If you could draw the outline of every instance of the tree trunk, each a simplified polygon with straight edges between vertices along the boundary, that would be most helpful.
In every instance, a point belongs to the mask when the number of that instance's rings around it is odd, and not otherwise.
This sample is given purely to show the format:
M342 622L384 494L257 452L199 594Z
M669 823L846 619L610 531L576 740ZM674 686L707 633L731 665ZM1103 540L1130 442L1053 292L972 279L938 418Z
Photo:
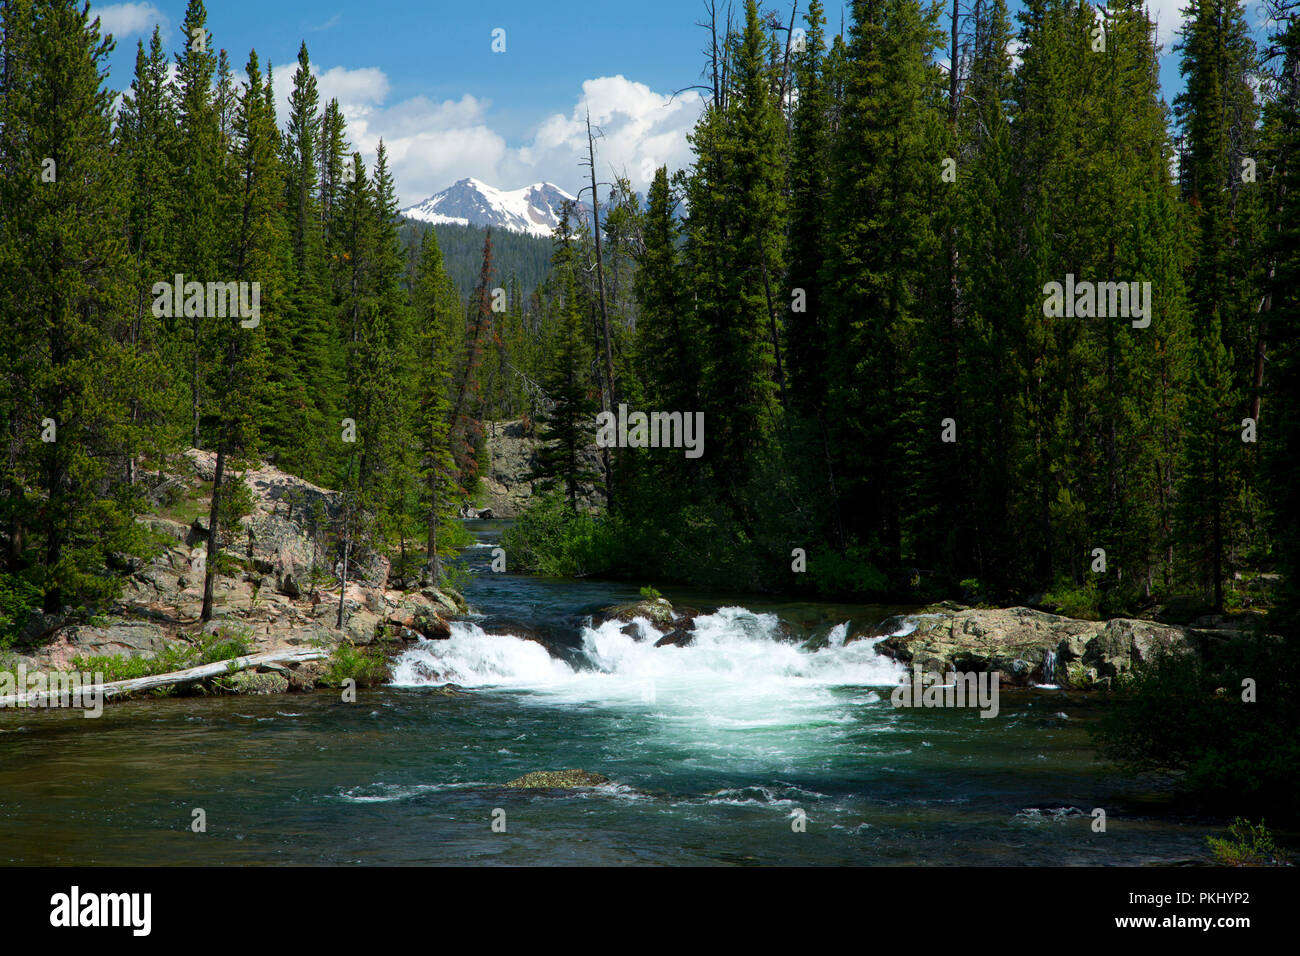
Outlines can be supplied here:
M601 315L606 386L604 401L604 411L613 411L616 402L612 358L611 338L603 275L603 261L599 207L594 161L594 144L588 111L587 118L587 129L589 156L589 167L592 196L593 219L592 228L595 244L597 272L598 298ZM613 499L613 478L608 450L603 452L606 473L605 494L607 508L611 506Z
M212 497L210 510L204 581L203 603L200 619L205 622L211 620L213 607L213 595L216 559L218 552L219 512L226 455L225 440L219 444L214 474Z
M770 332L774 351L775 367L780 405L784 408L786 401L785 379L780 344L778 323L772 293L764 244L760 237L759 246L759 252L762 262L762 271L770 323Z
M346 586L348 582L349 559L351 527L350 518L345 509L342 566L339 603L337 613L336 627L340 630L344 628Z
M106 699L168 686L194 683L206 679L270 664L296 663L324 659L329 656L325 651L314 649L285 649L192 667L183 670L99 685L98 692ZM29 706L47 706L59 696L57 692L37 691L0 698L0 707Z

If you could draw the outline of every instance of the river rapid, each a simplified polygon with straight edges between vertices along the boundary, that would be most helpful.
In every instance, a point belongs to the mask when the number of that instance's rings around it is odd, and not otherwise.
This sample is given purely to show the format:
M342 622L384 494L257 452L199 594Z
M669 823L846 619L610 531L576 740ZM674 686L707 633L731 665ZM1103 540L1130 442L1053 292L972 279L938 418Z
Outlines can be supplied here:
M0 861L13 864L875 864L1134 865L1206 860L1204 836L1213 825L1175 813L1167 794L1151 781L1126 778L1096 759L1086 729L1106 705L1101 698L1049 688L1001 693L997 718L981 719L976 709L898 709L889 698L903 671L865 640L846 642L845 636L907 609L668 591L675 605L706 608L691 646L655 648L651 624L591 626L594 609L638 598L634 588L615 583L531 578L490 571L490 555L503 523L470 521L479 543L465 554L473 573L465 595L478 613L454 624L450 640L414 644L396 663L393 683L346 704L335 691L279 696L152 699L111 705L97 721L58 711L0 712ZM569 768L604 774L610 785L577 791L515 791L500 785L529 771ZM203 809L207 832L192 832L196 809ZM1096 808L1105 810L1105 832L1093 828ZM451 696L439 689L449 681L463 690Z

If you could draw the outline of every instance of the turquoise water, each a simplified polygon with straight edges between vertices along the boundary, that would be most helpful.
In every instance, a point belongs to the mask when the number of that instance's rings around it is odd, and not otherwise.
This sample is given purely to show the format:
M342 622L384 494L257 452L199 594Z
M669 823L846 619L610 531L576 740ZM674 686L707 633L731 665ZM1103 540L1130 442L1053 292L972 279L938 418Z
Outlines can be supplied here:
M766 602L725 596L670 594L680 603L727 607L702 619L694 646L655 648L634 628L585 626L584 611L634 595L620 586L492 575L480 547L468 596L483 616L457 624L451 640L414 646L395 669L398 685L364 693L351 705L332 692L259 698L160 699L113 705L96 721L61 712L0 713L0 861L11 863L646 864L1134 864L1203 859L1207 823L1170 815L1168 802L1147 782L1124 779L1094 759L1085 728L1105 706L1099 699L1046 689L1001 693L999 717L981 720L976 711L894 709L888 696L898 670L863 641L842 643L846 632L898 609ZM573 767L604 774L611 785L577 792L519 792L500 785L528 771ZM812 653L791 638L824 635L827 647ZM206 812L207 833L190 832L195 807ZM446 679L465 688L459 697L433 692ZM1093 808L1106 810L1106 832L1093 832ZM475 523L488 545L500 526Z

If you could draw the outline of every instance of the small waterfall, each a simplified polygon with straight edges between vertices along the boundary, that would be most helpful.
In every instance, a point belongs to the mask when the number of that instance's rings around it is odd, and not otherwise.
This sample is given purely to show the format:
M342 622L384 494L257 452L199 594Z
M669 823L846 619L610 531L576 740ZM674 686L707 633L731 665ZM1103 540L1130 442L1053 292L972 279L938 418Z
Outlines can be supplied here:
M1056 679L1057 654L1055 649L1049 649L1045 651L1042 667L1042 684L1039 686L1057 686Z

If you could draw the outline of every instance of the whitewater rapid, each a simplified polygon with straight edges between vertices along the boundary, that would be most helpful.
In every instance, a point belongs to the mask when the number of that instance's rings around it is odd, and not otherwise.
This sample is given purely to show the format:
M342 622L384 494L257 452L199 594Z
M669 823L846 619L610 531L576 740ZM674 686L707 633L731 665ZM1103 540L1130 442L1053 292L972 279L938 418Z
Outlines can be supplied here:
M654 646L666 632L642 617L627 623L615 620L582 627L575 665L554 657L539 643L509 634L489 634L474 622L453 622L450 639L417 642L395 662L392 685L405 688L453 683L465 688L525 691L557 700L593 703L626 703L708 710L711 719L740 726L761 726L802 703L817 710L834 697L841 702L857 688L865 699L879 699L873 689L896 685L905 672L901 665L875 652L879 638L846 642L848 622L832 627L822 647L812 649L783 637L779 617L738 607L727 607L695 618L693 640L688 646Z

